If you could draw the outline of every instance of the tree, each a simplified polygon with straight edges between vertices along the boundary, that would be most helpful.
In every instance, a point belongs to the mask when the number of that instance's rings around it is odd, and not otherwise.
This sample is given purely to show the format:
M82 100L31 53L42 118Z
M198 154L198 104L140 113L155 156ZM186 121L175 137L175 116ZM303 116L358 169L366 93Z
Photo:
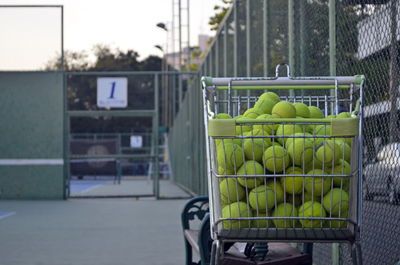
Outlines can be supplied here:
M233 1L231 0L221 0L222 4L214 6L214 9L216 12L213 16L209 18L209 23L207 23L211 26L211 30L218 30L220 24L226 15Z

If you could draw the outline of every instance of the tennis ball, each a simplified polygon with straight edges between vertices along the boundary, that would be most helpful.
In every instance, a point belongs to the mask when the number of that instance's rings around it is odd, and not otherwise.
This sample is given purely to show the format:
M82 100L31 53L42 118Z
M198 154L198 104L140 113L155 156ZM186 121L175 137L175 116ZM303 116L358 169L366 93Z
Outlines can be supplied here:
M327 165L334 165L338 163L340 158L340 146L333 141L331 140L327 140L325 141L324 141L316 147L316 152L315 156L317 160L319 160L322 164Z
M297 217L298 215L297 209L290 203L282 203L278 205L277 206L272 213L273 217ZM276 227L279 228L295 227L297 222L297 220L293 219L273 219L273 221Z
M305 218L316 217L322 217L322 218L326 217L326 213L324 209L320 203L314 201L308 201L301 205L298 211L298 216L301 217ZM313 228L322 227L324 221L320 220L300 219L300 223L306 228Z
M260 99L255 103L254 108L259 112L265 114L271 114L272 110L272 109L276 103L275 101L265 98L267 99Z
M275 104L272 110L272 116L276 118L296 118L296 110L294 106L289 102L285 102L283 101L276 104Z
M295 139L299 139L310 142L312 144L313 144L314 138L308 138L303 136L311 136L313 135L307 132L304 133L302 132L298 133L295 133L294 136L300 136L305 138L286 138L286 146L289 146Z
M233 118L234 119L236 120L244 117L243 115L239 115Z
M258 101L266 99L268 99L276 103L278 103L280 100L279 96L276 93L272 92L266 92L261 95L260 96L258 100Z
M276 203L278 204L284 201L284 191L282 186L279 181L276 181L272 180L267 183L267 186L273 189L275 193L276 199Z
M252 160L248 160L250 161L247 161L241 166L237 172L237 175L263 175L264 173L264 169L262 165L256 161ZM238 180L240 184L244 187L251 188L253 188L259 185L264 180L261 178L255 178L239 177Z
M340 148L340 158L343 159L344 157L344 160L350 163L351 161L351 155L352 151L350 145L348 145L344 139L345 138L342 138L338 140L335 140L335 142Z
M278 125L279 124L268 124L266 125L253 125L253 128L256 129L260 129L264 134L273 135L274 135L277 129ZM256 119L271 119L273 118L272 115L268 114L261 114L263 115L259 115Z
M350 175L351 173L351 167L349 163L341 159L340 159L338 165L331 169L331 174L336 175ZM349 184L350 178L348 177L334 177L333 180L334 185L338 187L343 186L345 186Z
M263 162L266 168L271 172L275 173L279 173L281 172L288 167L290 162L288 153L287 152L283 147L276 146L272 146L268 148L264 151L263 158Z
M271 141L271 146L277 146L281 147L283 146L279 143L274 141Z
M230 169L225 169L221 167L218 167L218 174L221 175L235 175L235 174L234 170ZM220 181L222 181L222 178L219 178Z
M241 166L243 164L244 160L241 147L235 144L228 143L226 144L220 144L217 148L217 157L218 167L220 167L224 169L235 170Z
M310 118L324 118L323 112L318 107L314 106L308 106L310 113L309 119Z
M336 115L329 115L324 118L326 119L330 119L328 120L336 118Z
M301 194L303 190L304 180L304 178L302 177L282 177L281 180L281 182L285 189L286 193L293 194ZM291 175L299 175L303 173L298 171L293 170L293 172L287 172L284 174Z
M293 135L297 133L302 133L303 131L303 130L302 126L293 124L280 124L277 129L276 134L278 136L289 136ZM278 138L278 142L282 144L282 145L290 138Z
M250 206L254 209L259 211L260 212L267 212L272 209L275 205L275 193L274 191L271 187L264 185L258 187L251 190L248 198Z
M220 192L221 200L224 204L229 204L233 202L241 201L245 196L245 191L244 189L235 178L224 178L224 180L219 183Z
M326 194L323 199L323 205L325 210L330 213L334 216L342 216L347 213L349 205L349 196L347 192L341 189L337 188L334 188Z
M251 125L248 125L243 124L239 125L236 125L235 127L236 135L242 135L246 132L251 131L253 129ZM243 117L236 119L239 123L242 120L247 119L246 117Z
M248 160L254 160L260 162L262 162L262 157L265 150L265 149L269 147L269 145L264 142L263 139L259 138L254 138L250 139L245 139L244 142L243 149L245 154L245 158Z
M244 133L244 136L268 136L268 134L261 129L254 129L254 130ZM259 138L257 139L262 139L265 143L268 148L271 144L271 139L266 137L264 138Z
M309 118L310 116L310 111L308 107L308 106L303 103L295 102L297 103L293 103L294 108L295 106L296 111L296 115L301 117L304 118Z
M293 166L291 167L290 167L285 170L285 174L288 175L292 175L296 174L297 175L299 174L303 174L303 172L302 168L297 167ZM281 179L282 181L282 178Z
M224 113L220 113L216 115L215 114L214 119L232 119L232 116L228 115L230 114Z
M336 117L337 118L351 118L351 116L352 118L351 113L347 112L343 112L339 113Z
M258 116L262 114L263 113L261 113L255 108L250 108L244 112L243 116L247 118L250 118L254 119L258 117Z
M274 227L274 225L271 219L259 219L257 220L253 220L252 223L252 227L255 228L270 228ZM259 212L253 211L253 217L269 217L269 215L268 214L263 212Z
M325 194L330 190L331 178L329 177L305 177L304 180L305 190L311 194L315 194L319 195L321 194ZM327 175L327 173L320 169L314 169L307 173L307 175Z
M314 196L312 196L312 194L308 192L304 192L304 202L311 201L322 202L322 198L321 194L316 194L314 191Z
M316 125L314 128L313 135L322 136L330 136L331 134L331 125ZM328 138L314 138L314 145L316 146L323 142L324 141L330 139Z
M242 202L235 202L233 203L225 206L222 210L222 218L233 218L252 217L252 212L249 208L246 203ZM230 229L249 228L251 224L251 220L227 220L223 221L223 227L226 229Z
M223 142L225 143L223 144L228 144L228 143L232 144L236 144L241 147L242 147L242 144L243 140L238 138L230 138L226 139L215 139L215 143L217 147Z
M294 164L299 166L303 166L311 162L313 158L314 151L312 143L304 139L299 138L295 138L293 142L285 147L290 157Z

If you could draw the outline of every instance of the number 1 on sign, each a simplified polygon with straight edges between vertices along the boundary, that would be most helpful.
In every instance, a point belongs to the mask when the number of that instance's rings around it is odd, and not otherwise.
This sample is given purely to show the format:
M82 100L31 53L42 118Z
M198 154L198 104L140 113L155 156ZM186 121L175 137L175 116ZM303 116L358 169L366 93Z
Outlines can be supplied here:
M110 97L108 98L113 99L114 97L114 95L116 82L112 82L111 85L112 85L111 90Z

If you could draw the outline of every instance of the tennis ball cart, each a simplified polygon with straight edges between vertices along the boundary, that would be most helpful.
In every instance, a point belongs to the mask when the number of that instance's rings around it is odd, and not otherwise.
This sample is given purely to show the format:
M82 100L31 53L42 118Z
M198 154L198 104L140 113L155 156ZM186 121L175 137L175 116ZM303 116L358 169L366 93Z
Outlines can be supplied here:
M288 64L278 64L276 70L275 77L249 78L203 77L202 81L205 124L209 198L210 202L210 220L212 244L211 264L221 264L226 254L223 247L228 243L237 242L254 243L260 255L253 255L254 259L262 260L267 254L268 242L280 242L303 243L312 251L312 242L331 243L349 243L353 264L362 264L360 236L362 209L362 110L364 76L308 77L292 77ZM286 75L281 77L279 71L286 67ZM260 251L264 246L266 251Z

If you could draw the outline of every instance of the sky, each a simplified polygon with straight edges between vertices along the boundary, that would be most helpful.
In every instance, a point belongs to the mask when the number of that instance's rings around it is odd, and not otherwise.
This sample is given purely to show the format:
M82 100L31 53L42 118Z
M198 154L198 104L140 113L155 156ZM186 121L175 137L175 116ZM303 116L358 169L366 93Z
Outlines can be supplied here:
M114 48L119 48L123 50L132 49L138 52L142 59L151 54L162 56L161 51L157 50L153 45L161 45L165 47L167 37L166 32L155 26L160 22L167 23L169 27L172 19L172 0L39 0L0 0L0 5L43 5L47 4L64 6L64 50L80 51L85 49L88 53L95 44L107 44ZM0 70L40 70L50 58L54 58L61 49L61 14L60 9L52 8L8 8L0 7ZM202 34L213 35L208 24L208 19L214 12L213 7L221 0L190 0L190 39L191 45L197 45L197 35ZM182 5L186 6L186 0L182 0Z

